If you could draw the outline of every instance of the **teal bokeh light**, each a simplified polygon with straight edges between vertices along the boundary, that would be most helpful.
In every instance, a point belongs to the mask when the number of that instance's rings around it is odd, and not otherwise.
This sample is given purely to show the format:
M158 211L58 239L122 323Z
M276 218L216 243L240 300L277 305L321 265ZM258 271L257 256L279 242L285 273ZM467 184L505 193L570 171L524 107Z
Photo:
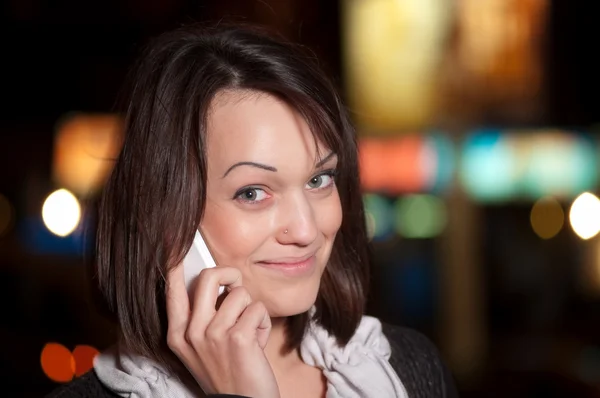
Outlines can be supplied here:
M515 164L515 156L511 147L507 144L503 135L500 130L480 130L470 135L465 141L462 147L462 156L459 173L460 180L468 194L476 200L483 201L501 201L510 199L516 192L517 186Z

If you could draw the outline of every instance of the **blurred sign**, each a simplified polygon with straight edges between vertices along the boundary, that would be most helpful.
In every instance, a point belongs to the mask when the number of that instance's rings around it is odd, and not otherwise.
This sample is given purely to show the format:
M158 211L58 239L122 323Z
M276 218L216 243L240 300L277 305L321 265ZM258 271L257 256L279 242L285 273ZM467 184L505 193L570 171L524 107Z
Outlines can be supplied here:
M440 72L444 75L446 102L444 108L450 118L465 117L469 118L492 114L514 122L536 121L543 106L540 100L543 83L543 45L547 30L546 23L549 4L548 0L456 0L456 24L455 33Z
M486 81L485 91L491 90L500 93L519 95L525 90L535 93L540 89L541 67L541 42L547 6L547 0L457 0L458 42L458 59L465 72Z
M363 138L359 142L359 152L362 188L368 192L383 192L390 194L425 192L443 192L451 182L454 164L454 151L452 143L449 138L441 134L432 134L428 136L414 135L390 139Z
M117 115L73 114L65 118L58 126L55 138L53 165L53 178L58 185L68 189L79 196L85 196L92 195L102 187L111 170L121 147L122 137L121 119Z
M555 130L516 131L482 130L471 134L463 144L460 168L460 178L466 190L474 199L484 201L502 201L520 197L535 199L549 195L561 198L570 198L584 191L594 189L598 181L598 160L594 142L582 135L571 132Z
M430 124L436 99L438 70L451 18L451 2L444 0L347 0L342 2L344 11L343 24L344 66L347 78L346 83L349 101L355 114L356 123L364 128L363 132L378 130L386 133L395 134L405 129L420 129Z

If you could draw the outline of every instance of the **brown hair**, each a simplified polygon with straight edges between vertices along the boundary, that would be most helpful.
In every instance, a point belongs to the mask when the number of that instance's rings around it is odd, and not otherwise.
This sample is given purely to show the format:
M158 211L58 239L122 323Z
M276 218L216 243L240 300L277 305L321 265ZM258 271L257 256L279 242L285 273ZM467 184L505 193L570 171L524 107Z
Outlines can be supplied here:
M216 93L225 89L248 89L276 95L298 110L307 121L315 137L338 155L339 163L336 180L343 212L343 221L336 238L329 263L324 273L316 304L316 320L343 345L350 339L359 323L365 307L368 274L366 230L359 184L356 137L349 117L332 84L321 72L313 55L302 48L254 28L221 25L214 27L184 27L159 37L146 48L134 70L126 112L124 145L100 199L96 251L96 275L99 288L109 309L118 322L123 339L129 348L142 355L164 361L171 356L166 350L165 276L168 269L180 263L190 246L203 213L206 193L206 157L205 132L208 107ZM302 340L308 319L307 313L290 318L288 326L288 349L297 348Z

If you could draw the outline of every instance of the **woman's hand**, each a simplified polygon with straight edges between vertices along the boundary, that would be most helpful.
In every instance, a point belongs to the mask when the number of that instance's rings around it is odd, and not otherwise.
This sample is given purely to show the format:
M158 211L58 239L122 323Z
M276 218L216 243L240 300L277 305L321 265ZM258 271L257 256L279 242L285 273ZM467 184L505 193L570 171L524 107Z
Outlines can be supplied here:
M206 394L231 394L257 398L280 398L279 389L273 372L264 352L271 328L271 322L265 306L261 303L252 301L247 291L242 285L242 277L239 269L228 267L220 267L205 269L199 275L193 298L188 296L184 281L183 266L179 265L168 273L166 294L168 322L167 344L189 370ZM220 284L228 286L229 293L217 311L215 308Z

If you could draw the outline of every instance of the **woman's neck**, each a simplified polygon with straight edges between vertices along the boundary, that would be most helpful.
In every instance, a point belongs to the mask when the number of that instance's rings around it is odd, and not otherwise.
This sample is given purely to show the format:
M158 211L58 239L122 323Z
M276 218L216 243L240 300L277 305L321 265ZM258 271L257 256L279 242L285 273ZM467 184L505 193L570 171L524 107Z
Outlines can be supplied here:
M270 364L278 384L281 396L284 397L325 397L327 389L327 381L321 370L306 364L302 360L298 349L294 349L290 351L286 349L287 334L286 330L289 318L280 318L276 319L272 319L272 330L266 347L264 351Z
M288 320L287 318L272 318L272 327L268 342L264 351L269 362L274 369L283 370L291 366L303 363L297 350L290 351L285 349L287 339L286 324Z

